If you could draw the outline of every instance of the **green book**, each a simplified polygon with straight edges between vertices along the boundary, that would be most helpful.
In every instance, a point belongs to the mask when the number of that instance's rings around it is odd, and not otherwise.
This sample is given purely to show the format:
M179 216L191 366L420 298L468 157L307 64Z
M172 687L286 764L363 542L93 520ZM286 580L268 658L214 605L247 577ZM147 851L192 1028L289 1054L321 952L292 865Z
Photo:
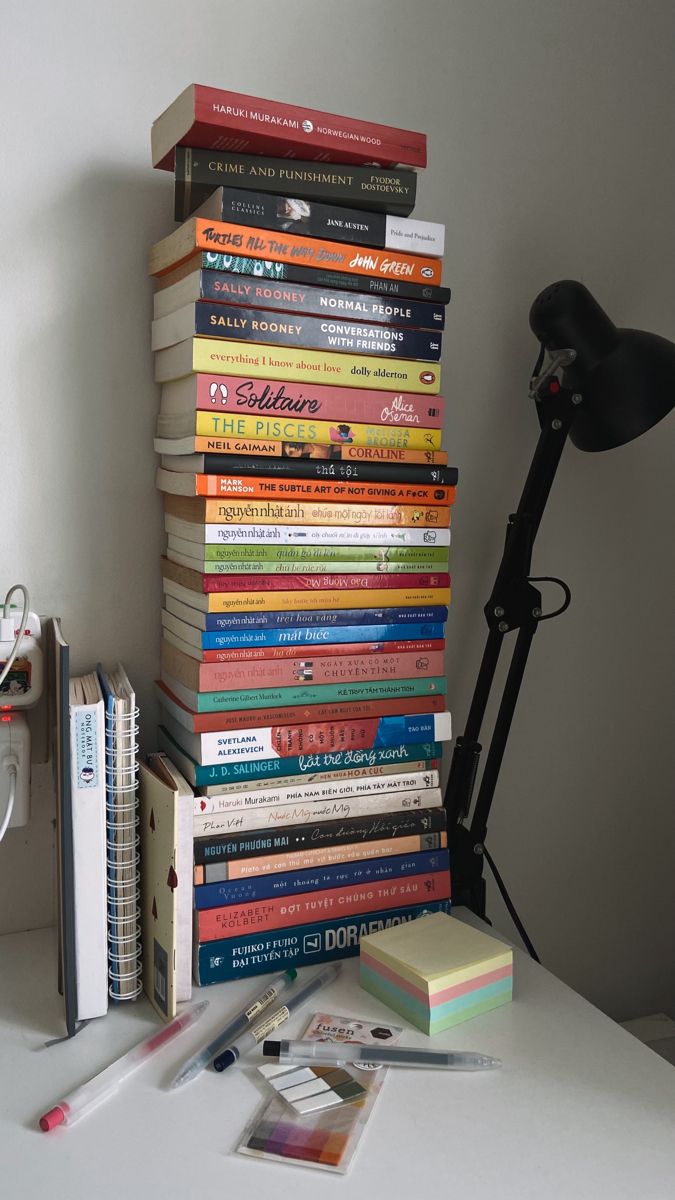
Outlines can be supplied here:
M403 680L394 680L318 685L309 687L297 686L204 692L196 692L182 684L166 672L162 672L162 680L174 695L193 712L203 713L267 707L278 705L305 705L326 702L344 702L446 694L448 685L445 677L427 677Z

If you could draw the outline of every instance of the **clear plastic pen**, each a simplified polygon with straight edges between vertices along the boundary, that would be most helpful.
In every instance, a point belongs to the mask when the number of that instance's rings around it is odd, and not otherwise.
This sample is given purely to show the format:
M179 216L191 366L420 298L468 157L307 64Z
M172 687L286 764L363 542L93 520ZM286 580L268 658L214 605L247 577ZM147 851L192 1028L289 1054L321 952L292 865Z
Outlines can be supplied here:
M180 1014L165 1027L146 1038L120 1058L62 1099L39 1119L39 1126L46 1133L61 1124L72 1125L117 1091L120 1086L134 1071L175 1037L199 1019L210 1003L205 1000Z
M312 995L337 977L341 969L341 963L331 963L294 988L285 1005L276 1010L250 1031L243 1033L216 1057L213 1064L215 1069L222 1072L237 1061L242 1055L260 1043L264 1038L281 1024Z
M294 968L290 968L272 980L263 992L258 992L239 1013L228 1022L216 1037L205 1047L185 1062L171 1083L170 1088L175 1089L194 1079L219 1052L249 1028L259 1015L271 1005L296 979L297 972Z
M314 1063L337 1065L355 1064L444 1069L448 1070L473 1071L501 1067L501 1060L478 1052L428 1050L409 1047L361 1045L348 1043L329 1043L318 1041L264 1041L263 1055L277 1057L279 1061L310 1065Z

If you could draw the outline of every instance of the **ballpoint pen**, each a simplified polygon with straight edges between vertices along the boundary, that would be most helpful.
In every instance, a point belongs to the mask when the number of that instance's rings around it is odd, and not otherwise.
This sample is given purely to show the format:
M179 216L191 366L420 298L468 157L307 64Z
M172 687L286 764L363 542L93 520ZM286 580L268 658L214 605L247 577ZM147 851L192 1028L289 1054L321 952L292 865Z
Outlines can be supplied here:
M185 1062L170 1084L170 1089L175 1089L190 1081L197 1076L220 1051L250 1027L258 1016L273 1003L282 992L291 985L296 978L297 972L294 968L290 968L272 980L263 992L258 992L240 1012L229 1021L216 1037L200 1051Z
M214 1059L213 1066L218 1071L222 1071L233 1064L248 1050L256 1046L270 1033L282 1023L313 994L337 977L341 969L341 963L331 963L313 976L302 985L296 986L288 999L287 1004L278 1009L253 1029L242 1034Z
M120 1058L62 1099L39 1119L39 1128L47 1132L62 1124L71 1125L75 1123L115 1092L134 1071L175 1037L196 1022L209 1005L206 999L180 1014L164 1028L144 1039Z
M428 1068L465 1071L474 1071L501 1067L501 1060L481 1053L464 1051L441 1051L421 1049L413 1047L392 1047L316 1041L273 1041L265 1040L262 1050L265 1057L277 1057L280 1062L291 1062L299 1064L329 1064L337 1066L351 1064Z

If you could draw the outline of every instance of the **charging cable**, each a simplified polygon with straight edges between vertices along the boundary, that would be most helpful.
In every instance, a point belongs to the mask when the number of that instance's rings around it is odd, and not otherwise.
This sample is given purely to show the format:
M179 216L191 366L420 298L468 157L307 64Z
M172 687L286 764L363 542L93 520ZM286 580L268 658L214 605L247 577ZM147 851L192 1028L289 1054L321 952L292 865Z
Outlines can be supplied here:
M11 614L10 601L15 591L22 591L24 598L24 605L20 623L12 649L0 673L0 687L5 680L11 669L20 647L30 608L30 602L27 588L22 584L16 584L9 589L5 598L2 618L0 618L0 641L10 640L14 625L14 618Z
M10 601L14 592L19 591L23 592L24 604L20 624L10 653L0 673L0 686L4 682L10 671L20 647L27 621L30 605L28 589L22 584L12 585L8 591L5 598L2 618L0 618L0 641L10 640L14 625L14 618L11 614ZM7 769L9 776L9 797L5 813L0 826L0 842L4 837L11 819L15 803L17 786L18 761L13 754L2 760Z

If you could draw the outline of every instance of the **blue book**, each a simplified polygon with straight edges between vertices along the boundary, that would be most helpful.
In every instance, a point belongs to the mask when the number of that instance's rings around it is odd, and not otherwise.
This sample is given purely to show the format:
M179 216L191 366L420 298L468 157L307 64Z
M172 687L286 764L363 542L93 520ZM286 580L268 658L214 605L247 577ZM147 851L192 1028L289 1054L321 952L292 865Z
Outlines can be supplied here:
M260 901L280 896L341 887L360 886L379 880L449 870L449 858L447 850L423 852L379 859L365 860L282 873L244 878L197 886L193 891L196 910Z
M164 727L160 725L159 730L161 749L166 753L193 786L214 786L221 783L267 777L312 774L316 772L349 769L368 766L402 764L413 761L427 761L441 758L443 744L435 742L419 744L387 746L365 750L350 750L283 758L265 758L252 761L236 762L205 766L199 765L182 750Z
M446 629L442 623L412 623L408 625L402 623L387 625L361 625L306 627L260 630L239 630L217 633L205 632L201 634L201 649L213 649L315 645L341 643L376 642L436 639L444 639Z
M242 613L224 614L208 614L193 610L190 614L193 624L208 631L225 631L235 629L269 629L289 627L294 628L303 626L419 623L426 622L445 623L448 618L448 607L439 605L421 608L410 608L354 609L281 612L271 611L257 612L248 616ZM166 598L166 608L183 617L188 607L179 603L175 606L169 604L171 597Z
M346 917L330 921L235 937L194 945L194 971L197 982L202 985L232 980L292 967L297 968L357 955L360 937L413 920L429 913L450 911L450 901L445 900L426 904Z

